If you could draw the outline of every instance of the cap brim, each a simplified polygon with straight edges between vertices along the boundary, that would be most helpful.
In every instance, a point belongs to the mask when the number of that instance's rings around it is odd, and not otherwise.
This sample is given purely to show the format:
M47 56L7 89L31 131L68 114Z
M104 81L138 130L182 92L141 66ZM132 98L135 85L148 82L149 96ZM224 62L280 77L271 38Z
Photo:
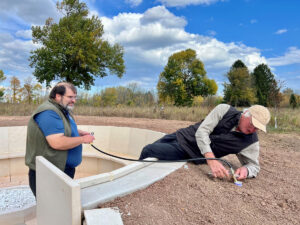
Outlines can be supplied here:
M266 126L261 123L256 119L252 116L252 123L254 126L255 127L265 132L266 134L267 130L266 132Z

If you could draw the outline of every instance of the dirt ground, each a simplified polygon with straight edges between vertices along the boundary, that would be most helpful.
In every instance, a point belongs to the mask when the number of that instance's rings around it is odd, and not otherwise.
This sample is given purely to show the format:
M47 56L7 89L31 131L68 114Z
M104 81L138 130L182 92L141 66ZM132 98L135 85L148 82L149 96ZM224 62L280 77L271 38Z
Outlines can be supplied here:
M260 131L259 136L261 149L260 156L261 171L257 178L244 180L242 187L235 186L230 180L213 179L208 176L209 169L207 165L200 165L188 164L188 168L182 168L171 174L164 179L143 190L134 193L99 206L100 207L118 207L125 225L158 225L189 224L193 225L204 224L247 224L251 225L258 224L300 224L300 134L265 134ZM182 121L135 118L105 117L90 117L76 116L77 124L92 125L102 125L125 126L148 129L169 133L173 132L178 129L192 124L192 122ZM15 126L26 125L29 117L2 117L0 119L0 126ZM237 168L239 163L235 156L227 156L226 159Z

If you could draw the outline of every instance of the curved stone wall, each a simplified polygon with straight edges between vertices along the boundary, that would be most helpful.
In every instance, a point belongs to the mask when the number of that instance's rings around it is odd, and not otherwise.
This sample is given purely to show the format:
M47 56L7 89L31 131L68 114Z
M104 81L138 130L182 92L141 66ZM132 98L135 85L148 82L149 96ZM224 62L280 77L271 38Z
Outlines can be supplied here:
M147 144L151 143L164 135L164 133L148 130L135 128L104 126L78 126L79 129L91 132L94 132L95 138L94 145L104 151L113 154L120 156L132 158L138 158L143 147ZM77 169L76 173L86 174L87 177L75 180L83 190L89 191L90 186L100 185L104 182L111 181L143 168L145 165L122 160L107 156L95 150L91 145L85 144L83 147L83 160L81 164ZM12 180L16 176L23 176L27 178L28 168L24 163L24 157L25 155L27 126L16 126L14 127L0 127L0 182L5 176L10 178L6 181ZM16 222L25 221L27 217L30 218L35 215L35 206L31 206L30 208L17 210L8 214L4 214L0 215L0 224L4 221L8 224ZM92 203L89 199L84 201L86 197L82 193L82 204L85 203L89 208ZM159 172L157 175L162 176ZM97 198L93 200L99 201ZM50 203L48 201L46 205Z
M79 129L91 132L94 132L95 138L96 138L93 144L102 150L120 156L132 158L138 158L142 148L147 144L151 143L161 137L163 133L143 129L124 127L102 126L78 126ZM7 181L15 179L13 177L27 176L28 168L24 163L24 159L26 143L27 126L16 126L14 127L0 127L0 181L5 182L4 177L7 177ZM133 162L121 160L104 155L98 152L88 144L83 144L83 160L81 164L77 169L77 173L82 174L84 176L95 175L101 173L109 172L129 164Z

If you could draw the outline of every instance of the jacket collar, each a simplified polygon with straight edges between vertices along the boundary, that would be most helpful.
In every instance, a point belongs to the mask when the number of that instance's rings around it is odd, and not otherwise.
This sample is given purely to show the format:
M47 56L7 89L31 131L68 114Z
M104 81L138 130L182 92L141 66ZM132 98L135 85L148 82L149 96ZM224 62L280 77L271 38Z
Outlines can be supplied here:
M67 119L69 119L69 110L61 105L62 104L57 103L54 99L49 98L48 101L54 105L64 114Z

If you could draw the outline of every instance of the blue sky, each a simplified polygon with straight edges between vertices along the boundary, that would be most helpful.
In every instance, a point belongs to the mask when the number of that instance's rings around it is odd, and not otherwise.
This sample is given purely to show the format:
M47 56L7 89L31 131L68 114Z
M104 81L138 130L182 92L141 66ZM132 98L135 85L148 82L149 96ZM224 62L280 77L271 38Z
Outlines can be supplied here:
M300 94L300 16L300 1L296 0L285 1L281 0L272 1L262 0L156 0L85 0L90 10L90 15L97 15L103 22L105 33L104 38L113 43L118 43L124 46L125 54L126 73L121 79L114 76L110 76L100 79L96 79L93 91L97 91L107 87L123 85L124 86L132 82L136 82L144 89L155 90L159 75L171 54L189 48L196 50L198 58L203 62L209 78L217 81L219 88L218 94L223 95L222 83L226 80L225 75L235 60L241 59L251 71L260 63L267 63L277 79L284 82L285 88L290 88ZM43 25L47 17L51 17L58 21L59 17L55 7L55 1L49 0L29 0L15 1L1 0L0 5L0 67L8 79L0 85L8 87L11 76L17 76L22 82L31 75L33 70L29 66L28 58L31 50L38 47L31 42L31 25Z

